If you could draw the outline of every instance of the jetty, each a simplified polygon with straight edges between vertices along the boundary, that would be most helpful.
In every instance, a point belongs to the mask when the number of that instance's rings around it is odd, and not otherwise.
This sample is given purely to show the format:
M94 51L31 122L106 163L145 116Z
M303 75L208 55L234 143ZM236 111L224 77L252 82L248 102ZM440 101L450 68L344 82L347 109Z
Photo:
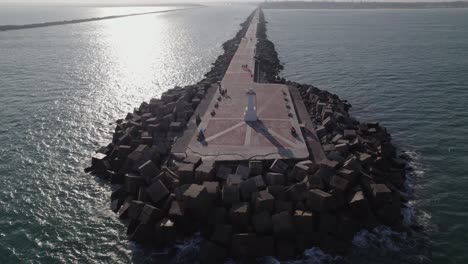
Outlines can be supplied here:
M400 211L406 200L402 194L407 170L406 162L398 154L386 129L375 122L359 122L349 114L350 104L335 95L308 84L302 84L277 77L281 67L273 43L266 38L266 24L262 10L258 8L247 19L236 36L223 45L224 53L218 57L212 68L199 83L167 90L162 96L143 103L124 118L116 121L112 143L97 149L90 166L85 171L110 181L115 189L110 196L111 210L128 223L127 233L130 240L151 249L170 247L182 239L200 233L204 239L196 260L202 263L223 263L228 257L238 261L247 261L266 256L273 256L281 260L299 259L306 248L318 247L329 254L346 255L350 251L352 238L361 229L371 230L380 225L386 225L399 232L408 232Z

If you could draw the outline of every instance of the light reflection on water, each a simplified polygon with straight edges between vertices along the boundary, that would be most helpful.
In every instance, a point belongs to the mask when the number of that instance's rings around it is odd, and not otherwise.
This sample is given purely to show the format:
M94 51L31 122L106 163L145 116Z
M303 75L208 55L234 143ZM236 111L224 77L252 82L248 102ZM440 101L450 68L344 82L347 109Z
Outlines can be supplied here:
M234 7L212 7L62 26L5 32L0 33L0 157L0 263L23 263L28 261L46 263L112 263L147 262L146 257L126 238L125 227L109 209L110 185L83 173L83 168L88 166L91 152L100 145L109 143L113 127L108 124L116 119L125 117L126 112L173 86L195 83L209 70L211 64L222 51L221 44L235 34L239 28L238 24L252 11L253 7Z

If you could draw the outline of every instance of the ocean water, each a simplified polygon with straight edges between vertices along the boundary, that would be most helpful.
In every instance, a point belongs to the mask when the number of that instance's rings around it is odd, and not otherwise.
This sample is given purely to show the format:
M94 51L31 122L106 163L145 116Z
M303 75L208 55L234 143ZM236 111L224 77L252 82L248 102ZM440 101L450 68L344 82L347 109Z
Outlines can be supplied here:
M83 169L88 166L94 149L110 142L113 128L109 123L124 116L143 101L159 95L164 91L175 86L195 83L203 77L222 50L221 45L237 33L240 24L254 10L253 6L209 7L61 26L0 32L0 155L0 263L144 263L152 260L126 239L124 224L109 209L111 187L106 183L84 173ZM194 247L184 246L184 251L189 251ZM177 259L185 259L182 252ZM34 10L23 10L28 14ZM58 19L52 16L48 21Z
M173 86L193 83L199 80L222 51L221 44L235 34L253 7L219 6L69 25L4 32L0 33L0 204L0 263L148 263L155 259L164 264L168 258L144 255L138 247L127 240L124 226L109 209L111 186L82 172L95 148L110 141L113 128L109 123L123 116L143 101L155 97ZM373 10L333 11L265 10L270 38L274 41L285 69L282 75L289 79L310 83L335 93L353 103L353 114L362 120L378 120L390 130L395 143L413 157L414 174L409 182L411 209L404 211L407 218L424 227L423 231L406 236L381 228L373 232L361 232L354 239L354 253L347 260L332 258L315 249L308 250L304 259L290 263L463 263L468 262L467 193L468 180L467 151L468 113L464 108L468 95L468 10L435 10ZM25 15L13 24L95 17L97 10L85 11L78 16L72 15L76 10L63 10L59 12L38 12L33 9L18 9L25 14L36 14L38 20L30 20L34 15ZM196 238L177 246L179 252L171 261L191 263L200 239ZM6 11L0 7L0 19L4 19ZM276 259L265 259L266 263L277 263Z
M185 8L182 6L178 7L170 6L110 6L106 7L78 6L42 5L32 6L23 6L3 4L0 3L0 25L19 25L69 20L123 15L141 13L153 12L171 10Z
M268 36L275 44L281 60L286 67L281 76L295 81L309 83L332 92L349 101L353 106L353 114L361 120L379 121L391 132L395 144L414 158L411 164L415 170L408 183L410 198L410 209L404 213L424 229L409 236L402 236L385 230L375 233L363 233L355 238L355 253L348 259L353 263L468 263L468 140L468 112L466 108L468 100L468 9L430 9L426 10L264 10L268 22Z

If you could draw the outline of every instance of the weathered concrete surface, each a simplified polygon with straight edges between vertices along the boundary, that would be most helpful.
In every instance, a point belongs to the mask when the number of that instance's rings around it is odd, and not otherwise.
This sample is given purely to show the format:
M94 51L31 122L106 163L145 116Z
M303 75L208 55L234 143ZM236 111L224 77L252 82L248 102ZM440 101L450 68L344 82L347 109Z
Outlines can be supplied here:
M186 154L196 154L206 158L221 160L272 159L278 158L287 159L308 159L309 153L303 138L291 95L286 85L254 83L255 68L255 53L257 29L259 15L257 11L229 66L227 71L221 83L221 89L227 90L225 95L218 89L202 119L199 129L203 129L205 138L203 142L198 140L198 133L194 133ZM244 122L244 113L247 102L246 89L253 88L256 93L258 122ZM291 133L292 129L298 132L295 136Z

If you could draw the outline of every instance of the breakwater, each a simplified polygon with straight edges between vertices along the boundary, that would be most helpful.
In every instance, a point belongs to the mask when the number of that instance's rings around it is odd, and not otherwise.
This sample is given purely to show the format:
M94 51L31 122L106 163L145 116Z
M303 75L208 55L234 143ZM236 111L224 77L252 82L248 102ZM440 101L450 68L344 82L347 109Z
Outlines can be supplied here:
M259 11L257 58L260 62L261 78L288 85L304 128L293 133L304 133L308 144L319 144L319 152L326 156L315 155L309 160L297 160L293 159L221 161L205 159L195 155L172 155L171 149L187 131L186 126L198 121L193 115L206 101L211 99L217 87L213 84L223 76L251 22L253 13L235 38L224 45L225 54L220 56L212 69L199 84L182 88L177 87L164 93L161 98L143 104L124 119L118 120L112 143L98 150L92 161L92 167L87 169L110 179L111 183L122 184L111 196L111 207L120 217L129 219L128 234L132 240L158 247L172 244L176 239L200 230L205 240L200 251L200 259L205 263L219 263L229 256L236 259L242 259L273 255L283 260L295 258L305 249L316 246L335 254L346 254L350 247L350 240L361 227L370 229L382 223L402 231L400 210L402 199L397 192L404 177L405 163L397 158L388 133L376 123L364 124L353 119L348 112L350 105L336 96L309 85L304 85L277 78L280 66L273 44L266 39L266 30L264 16Z
M179 8L181 9L167 10L150 12L138 13L122 15L99 17L83 19L76 19L72 20L58 21L39 23L20 25L0 25L0 31L7 31L24 29L28 29L46 27L62 25L83 23L90 22L120 18L152 14L163 13L178 11L186 9L192 9L190 8ZM191 7L194 8L196 7Z

